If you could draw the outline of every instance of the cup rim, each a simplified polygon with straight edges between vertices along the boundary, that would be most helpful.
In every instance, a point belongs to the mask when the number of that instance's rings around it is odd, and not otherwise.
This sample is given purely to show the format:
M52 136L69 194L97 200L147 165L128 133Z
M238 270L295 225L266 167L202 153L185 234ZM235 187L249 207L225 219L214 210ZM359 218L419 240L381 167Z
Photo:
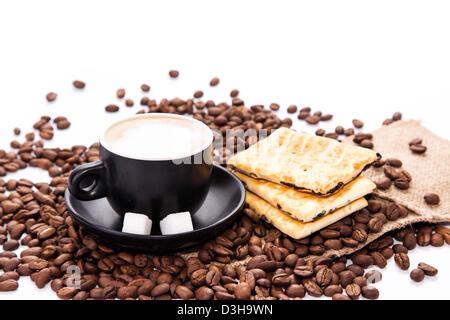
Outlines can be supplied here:
M212 144L214 137L212 130L207 125L200 121L191 117L176 114L166 113L147 113L137 115L116 121L108 126L103 132L99 140L101 146L110 152L125 158L137 160L150 161L165 161L176 160L186 158L194 155L204 151ZM107 142L105 136L109 129L118 124L123 122L141 118L155 118L158 117L163 117L179 119L190 121L207 129L206 131L210 137L207 142L202 145L194 151L186 154L182 154L176 157L136 157L121 153L114 150Z

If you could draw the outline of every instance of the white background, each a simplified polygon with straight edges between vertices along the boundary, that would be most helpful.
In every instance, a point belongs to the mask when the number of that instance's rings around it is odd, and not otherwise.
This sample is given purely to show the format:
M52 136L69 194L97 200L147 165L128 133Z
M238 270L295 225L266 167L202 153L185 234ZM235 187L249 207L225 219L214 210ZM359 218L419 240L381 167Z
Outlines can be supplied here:
M46 146L67 146L93 143L107 123L139 111L138 101L142 96L139 87L144 82L152 86L149 96L153 98L174 97L189 98L196 89L205 90L205 100L228 101L230 89L238 88L247 105L277 102L282 105L281 118L287 105L295 104L335 114L334 120L322 127L331 131L338 123L348 128L355 116L366 122L365 131L374 130L395 111L401 111L405 118L421 119L425 125L443 137L450 138L448 119L450 103L450 3L446 1L271 1L143 1L0 1L0 148L8 149L14 126L20 127L25 134L43 113L52 116L65 115L72 121L70 130L56 132L55 139ZM450 248L446 246L441 248L419 248L410 253L412 268L422 261L435 265L440 271L437 277L418 284L413 283L406 272L400 271L391 259L378 286L382 298L450 299L447 287L450 280ZM37 290L28 278L22 278L18 292L0 294L0 299L35 299L56 298L51 289ZM115 98L115 90L121 87L127 88L127 96L135 99L135 107L113 114L105 114L104 105L111 103L124 104ZM36 182L49 180L45 172L29 169L8 177L14 178L27 177ZM75 90L70 83L77 78L88 83L83 91ZM313 133L318 128L301 122L294 125L298 129ZM57 100L50 104L45 101L45 94L50 91L58 92ZM168 69L180 69L180 77L176 80L168 79ZM210 88L208 82L215 75L222 80L218 87Z

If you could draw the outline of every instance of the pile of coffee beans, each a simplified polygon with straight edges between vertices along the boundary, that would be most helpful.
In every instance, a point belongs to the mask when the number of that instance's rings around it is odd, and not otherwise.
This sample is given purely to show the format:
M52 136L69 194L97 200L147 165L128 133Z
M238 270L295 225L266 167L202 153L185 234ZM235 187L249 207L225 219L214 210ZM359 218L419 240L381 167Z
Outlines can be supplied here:
M30 166L47 170L51 178L49 183L36 183L26 179L0 179L0 240L3 250L0 254L0 292L17 290L19 277L29 276L38 288L50 287L62 299L198 299L202 300L251 299L301 299L307 294L313 297L325 296L337 300L365 298L378 299L379 291L371 285L382 279L380 271L368 270L372 265L384 269L391 257L403 269L409 269L408 251L418 246L441 246L450 243L450 229L428 225L408 227L369 243L369 236L379 232L385 223L407 216L408 212L403 206L371 198L367 207L304 239L296 240L285 235L264 221L251 208L245 208L242 215L230 228L214 239L205 243L195 256L187 258L180 256L150 256L144 253L133 253L115 250L88 233L73 220L67 209L64 198L68 177L72 169L78 165L99 160L99 147L96 142L89 147L78 145L68 148L46 148L43 141L54 136L50 117L43 116L34 126L42 140L35 141L35 132L25 134L26 142L11 142L12 151L0 150L0 177ZM190 99L163 99L158 102L147 97L140 99L144 108L137 113L164 112L190 115L224 134L229 130L253 128L270 130L293 125L290 118L281 120L271 111L280 109L273 103L269 111L262 104L245 108L243 100L239 99L237 90L232 90L232 104ZM410 275L415 282L438 273L434 267L421 263ZM327 255L328 251L363 247L352 255L336 258ZM71 123L64 117L53 118L53 124L60 129L67 128ZM320 117L322 122L332 118L318 113L310 114L310 109L301 109L302 117ZM79 270L81 277L79 286L73 286L72 268ZM217 146L219 157L225 157L232 152L224 145ZM387 158L386 165L397 169L401 162ZM256 141L235 141L233 149L238 143L247 147ZM27 247L19 256L14 251L21 245ZM350 132L339 127L334 134L346 134ZM141 85L142 92L148 92L151 86ZM86 84L74 83L75 88L82 89ZM109 105L107 109L118 111L120 107ZM118 97L126 97L124 90L116 93ZM168 74L175 79L178 75L177 70ZM203 95L196 91L193 98L198 99ZM355 127L362 127L361 123L354 121Z

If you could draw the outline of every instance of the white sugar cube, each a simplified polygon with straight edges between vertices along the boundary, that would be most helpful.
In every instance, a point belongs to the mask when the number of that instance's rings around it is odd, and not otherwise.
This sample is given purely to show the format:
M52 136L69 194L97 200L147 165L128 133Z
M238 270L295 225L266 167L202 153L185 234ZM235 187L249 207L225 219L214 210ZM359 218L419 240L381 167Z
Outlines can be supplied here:
M193 231L193 226L191 217L190 212L182 212L178 213L173 213L168 215L160 221L160 227L162 235L176 234L184 232Z
M152 226L152 220L147 217L146 215L137 213L127 212L124 217L123 222L122 232L137 234L144 235L150 235Z

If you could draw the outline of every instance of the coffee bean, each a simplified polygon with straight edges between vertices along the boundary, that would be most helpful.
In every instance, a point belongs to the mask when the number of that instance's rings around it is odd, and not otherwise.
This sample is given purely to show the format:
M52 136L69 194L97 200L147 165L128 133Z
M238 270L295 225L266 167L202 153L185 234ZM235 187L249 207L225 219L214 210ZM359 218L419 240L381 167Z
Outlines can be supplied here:
M108 112L116 112L120 109L119 108L117 105L111 104L109 106L108 104L105 108L105 111Z
M290 286L286 288L286 295L291 298L302 298L304 297L306 292L304 287L300 284L291 284Z
M352 121L352 122L356 129L357 128L361 128L365 125L364 124L361 120L355 119L353 120Z
M394 121L398 121L402 119L402 114L399 112L395 112L392 117L393 122Z
M392 247L394 248L392 248L395 253L403 253L407 254L409 250L408 249L406 246L398 244L397 244Z
M352 234L352 238L357 241L361 243L366 241L367 239L367 233L363 230L356 229L358 230L354 230Z
M204 286L197 288L195 291L195 295L196 299L201 300L211 300L214 296L214 292L212 289L205 286Z
M345 289L346 292L349 297L354 300L358 299L361 294L361 289L358 284L353 283L346 286Z
M374 261L374 264L378 267L382 269L386 267L387 263L387 261L385 257L384 257L382 253L378 252L371 252L370 254L372 257Z
M373 145L372 141L368 140L369 139L364 139L363 142L362 140L360 145L365 148L373 149L374 145Z
M250 299L251 295L251 289L249 285L250 284L243 282L245 283L240 283L235 287L234 292L236 299L241 300L246 300Z
M295 105L291 105L287 108L287 112L290 114L294 114L293 113L297 112L297 106Z
M83 89L85 87L85 83L84 82L79 80L75 80L74 82L73 80L73 86L78 89Z
M387 119L385 119L382 124L383 125L388 125L394 122L393 121L393 120L389 118Z
M302 281L302 283L305 289L308 294L314 297L319 297L323 295L322 289L311 279L306 279Z
M394 181L394 185L399 189L401 190L405 190L409 188L410 187L410 183L409 181L405 179L399 178Z
M324 290L324 295L328 297L331 297L336 294L341 294L343 291L342 287L338 285L328 285Z
M36 285L40 290L42 288L50 281L51 277L51 272L49 268L46 268L36 273L33 273L36 275L34 279L34 281Z
M375 218L371 218L368 223L368 227L370 231L375 233L380 232L383 226L383 222L381 219Z
M424 278L425 275L423 270L418 268L415 269L410 272L410 277L413 281L417 282L421 282Z
M324 229L320 231L320 235L325 239L335 239L339 238L340 234L340 232L336 230L328 229Z
M435 276L438 272L438 270L430 265L429 265L425 263L419 263L418 268L422 270L423 271L425 275L430 276Z
M307 116L305 119L305 121L309 124L314 125L318 123L319 123L321 118L317 116Z
M13 279L9 279L0 282L0 292L14 291L18 288L18 284L17 280Z
M415 144L411 145L409 146L411 147L409 147L412 152L418 154L422 154L426 152L427 148L426 146Z
M235 89L233 89L232 91L231 89L230 96L230 97L234 98L238 96L239 94L239 90Z
M355 255L352 258L353 263L363 268L366 268L374 264L374 259L369 255L363 254L359 254L359 253Z
M325 134L325 130L323 129L317 129L315 133L317 136L323 136Z
M388 158L387 160L386 158L386 163L391 166L396 168L400 168L402 165L402 161L398 160L400 159L392 158Z
M192 290L185 286L180 285L178 286L177 286L175 291L178 296L182 299L185 300L192 299L194 296L194 294Z
M179 71L175 70L170 70L169 72L169 76L172 78L177 78L179 75Z
M294 274L300 277L304 278L312 276L314 272L313 273L313 268L310 266L306 265L300 266L302 265L299 265L294 268Z
M73 298L73 297L78 291L78 289L74 287L64 287L57 291L57 295L60 299L64 299L65 300Z
M413 233L411 232L406 234L403 240L403 244L408 250L412 250L416 247L417 241L416 243L416 239ZM407 253L406 251L405 253Z
M341 271L343 272L339 273L339 278L340 284L344 287L349 284L353 282L354 278L356 277L355 273L349 270L345 270L347 271Z
M216 86L218 85L220 81L219 78L215 77L213 78L212 78L210 82L210 86Z
M48 102L52 102L57 98L57 94L53 92L49 92L46 96L46 98Z
M280 105L276 103L271 103L273 104L270 104L269 108L274 111L278 111L280 109Z
M332 300L353 300L350 297L344 294L340 293L337 293L332 296Z
M328 121L332 119L333 117L333 115L331 114L324 114L326 115L321 115L320 118L321 121Z
M125 89L123 88L119 88L121 89L117 89L116 94L119 99L122 99L125 95Z
M390 259L394 254L393 250L390 248L384 248L381 252L381 253L385 259Z
M316 280L317 284L321 287L325 287L325 286L329 285L332 280L333 272L331 269L325 267L319 270L316 275Z
M381 159L376 161L371 165L374 167L379 168L385 165L386 161L385 163L385 160Z
M16 250L19 246L20 245L18 241L14 239L12 239L3 243L3 250L7 251L11 251Z
M435 233L431 235L431 240L430 242L433 247L441 247L444 243L444 239L442 235L438 233Z
M345 129L341 126L337 126L335 129L335 133L339 135L343 135L345 131Z
M137 295L138 289L138 287L136 286L125 286L127 287L122 287L117 290L117 298L123 300L129 298L137 298L138 294ZM158 287L158 286L152 290L152 294L153 292L153 290ZM168 286L170 286L167 284L163 284ZM156 295L151 294L154 296ZM164 285L159 285L162 286Z
M391 179L387 178L389 177L385 177L375 182L377 189L381 190L385 190L389 189L392 183Z
M361 292L363 297L370 300L378 299L379 295L379 290L374 287L369 286L365 286L361 288Z
M394 255L394 259L397 265L398 265L400 269L405 270L409 269L410 263L408 255L404 253L397 253Z
M140 88L141 88L141 90L145 92L149 92L150 90L150 86L146 84L142 84Z
M366 278L362 276L357 276L359 277L354 277L356 278L352 281L356 284L362 288L362 287L367 285L367 278Z
M426 193L424 197L425 202L430 205L438 205L440 201L440 196L434 193Z

